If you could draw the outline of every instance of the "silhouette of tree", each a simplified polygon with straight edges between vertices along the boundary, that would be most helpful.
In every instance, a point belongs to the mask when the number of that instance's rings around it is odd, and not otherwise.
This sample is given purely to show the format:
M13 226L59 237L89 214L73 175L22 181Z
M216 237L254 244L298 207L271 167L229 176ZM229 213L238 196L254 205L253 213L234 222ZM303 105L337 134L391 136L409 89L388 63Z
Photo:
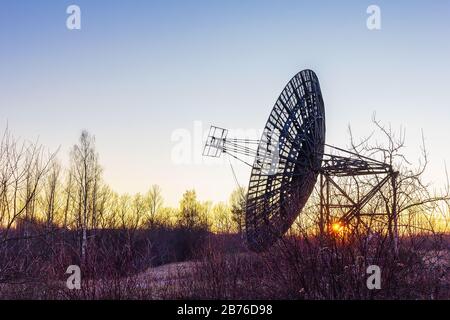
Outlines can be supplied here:
M158 214L163 204L163 198L161 192L161 188L157 185L152 185L150 189L147 193L145 199L148 214L147 221L150 227L154 226L158 221L159 219Z
M98 155L95 148L95 138L85 130L83 130L79 139L78 144L74 145L71 155L72 167L72 174L76 188L75 193L76 204L77 227L81 229L80 242L80 252L82 261L85 261L88 242L88 228L96 228L97 224L97 201L102 171L98 161Z
M246 191L244 187L239 187L233 191L231 195L229 200L231 208L232 218L237 227L238 233L242 233L245 223L245 214L246 196Z
M199 228L205 228L207 225L207 218L203 213L201 204L197 200L196 194L195 190L189 190L184 193L182 198L180 202L180 209L178 222L180 226L190 229Z

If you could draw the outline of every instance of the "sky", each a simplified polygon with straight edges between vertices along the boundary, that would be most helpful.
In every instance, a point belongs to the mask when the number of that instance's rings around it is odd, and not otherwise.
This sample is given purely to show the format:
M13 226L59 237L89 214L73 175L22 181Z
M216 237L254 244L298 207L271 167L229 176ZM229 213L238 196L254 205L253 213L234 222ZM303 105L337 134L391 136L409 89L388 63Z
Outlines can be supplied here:
M212 124L231 129L257 132L262 129L276 99L289 79L302 69L313 69L319 77L325 102L327 126L327 143L343 147L348 146L348 125L352 127L355 137L362 137L372 133L371 120L375 111L378 120L406 130L407 153L414 162L418 158L422 129L425 136L430 163L427 179L438 187L444 182L444 162L450 160L448 141L450 134L450 1L284 1L266 0L144 1L80 0L62 1L1 0L0 5L0 130L8 126L16 137L38 141L53 151L60 147L58 157L67 165L69 152L84 128L95 135L105 180L114 190L123 193L146 192L151 184L161 185L166 204L175 206L185 190L194 188L200 200L226 201L237 183L246 187L250 170L246 165L234 164L237 182L227 161L210 165L201 156L202 137ZM81 8L81 30L68 30L66 8L73 3ZM368 5L377 5L381 11L381 30L369 30L366 26ZM177 157L181 149L183 157Z

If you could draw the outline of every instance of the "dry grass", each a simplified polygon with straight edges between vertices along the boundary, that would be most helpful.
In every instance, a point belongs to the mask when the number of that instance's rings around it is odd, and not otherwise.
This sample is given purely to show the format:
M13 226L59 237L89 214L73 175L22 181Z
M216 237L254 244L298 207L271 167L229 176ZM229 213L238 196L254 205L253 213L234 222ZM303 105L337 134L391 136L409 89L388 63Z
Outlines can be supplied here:
M264 254L256 254L248 252L224 252L217 243L204 249L197 260L173 263L151 268L137 274L125 276L113 272L101 278L83 279L82 290L68 290L61 279L40 278L35 280L0 285L0 297L4 299L195 299L450 299L450 251L448 247L422 249L418 250L411 246L403 245L398 258L394 258L384 244L372 244L371 249L360 247L356 244L323 246L316 242L297 239L286 239ZM382 271L382 290L368 290L366 286L366 269L369 264L378 264Z

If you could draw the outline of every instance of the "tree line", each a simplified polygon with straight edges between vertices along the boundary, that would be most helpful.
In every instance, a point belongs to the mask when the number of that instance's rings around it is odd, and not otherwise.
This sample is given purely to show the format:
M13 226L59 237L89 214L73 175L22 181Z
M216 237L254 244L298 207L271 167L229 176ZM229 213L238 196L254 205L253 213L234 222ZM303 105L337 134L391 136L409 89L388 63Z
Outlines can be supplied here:
M85 259L90 236L94 238L96 230L113 229L134 230L159 227L173 228L178 227L190 229L200 228L209 232L224 233L241 232L243 227L245 190L239 187L231 194L229 202L213 204L209 202L202 202L197 199L195 190L187 190L183 195L178 208L165 206L161 188L156 184L151 186L145 194L119 194L106 184L102 177L103 172L95 144L95 137L86 131L82 131L78 141L71 149L69 166L64 169L57 157L57 152L49 152L40 143L29 141L18 141L6 128L0 142L0 244L20 239L24 240L39 236L50 235L56 230L70 230L78 234L78 249L81 260ZM42 227L41 234L37 235L31 231L37 224Z

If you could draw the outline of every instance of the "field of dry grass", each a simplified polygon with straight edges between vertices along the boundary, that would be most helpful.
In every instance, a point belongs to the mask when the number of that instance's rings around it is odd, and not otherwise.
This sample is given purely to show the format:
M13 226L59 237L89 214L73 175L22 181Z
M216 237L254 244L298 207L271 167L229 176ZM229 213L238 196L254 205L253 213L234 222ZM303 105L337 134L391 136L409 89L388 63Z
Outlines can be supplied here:
M286 241L264 254L256 254L249 252L225 252L216 244L204 249L201 256L193 260L171 263L148 268L132 275L111 274L106 277L83 278L81 290L68 290L63 279L43 279L4 284L0 285L0 298L5 299L149 299L153 300L166 299L450 299L450 248L445 246L438 249L415 250L411 248L403 247L398 258L394 260L387 251L373 250L371 257L365 252L359 252L354 244L350 247L322 247L295 241ZM367 278L366 270L367 264L379 264L382 271L382 290L368 290L365 282Z

